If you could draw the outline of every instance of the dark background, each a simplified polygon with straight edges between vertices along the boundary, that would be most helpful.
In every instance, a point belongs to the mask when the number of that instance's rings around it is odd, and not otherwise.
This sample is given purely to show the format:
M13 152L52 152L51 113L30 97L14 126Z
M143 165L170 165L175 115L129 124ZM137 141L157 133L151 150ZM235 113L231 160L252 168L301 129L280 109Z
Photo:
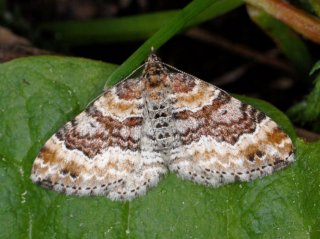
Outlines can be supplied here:
M266 100L284 111L304 98L312 88L312 79L306 74L299 73L279 51L273 41L257 26L251 21L247 13L246 7L244 6L197 27L216 39L213 43L202 40L195 32L192 37L186 32L174 37L158 50L158 55L167 63L216 85L231 93L242 94ZM78 56L120 64L136 50L143 42L132 42L124 43L85 45L75 47L62 45L51 33L35 31L38 25L44 22L75 20L81 21L90 19L109 18L155 12L173 9L180 9L187 5L189 1L158 0L154 1L140 0L100 1L88 0L61 0L51 1L47 0L25 1L11 0L6 2L6 11L3 17L5 26L9 27L15 33L28 39L40 52L30 54L43 54L42 50L49 51L53 54ZM319 52L318 46L306 40L307 45L315 59ZM259 62L259 57L265 57L267 53L276 56L269 62ZM255 57L248 57L242 52L251 52ZM223 43L228 45L222 47Z

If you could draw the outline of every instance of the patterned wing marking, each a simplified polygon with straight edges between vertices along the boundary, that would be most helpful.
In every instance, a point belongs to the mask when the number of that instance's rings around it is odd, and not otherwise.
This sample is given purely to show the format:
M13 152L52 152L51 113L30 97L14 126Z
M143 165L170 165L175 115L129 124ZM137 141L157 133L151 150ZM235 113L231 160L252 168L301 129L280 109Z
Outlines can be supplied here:
M252 107L239 101L216 87L193 77L182 73L171 73L173 84L180 87L173 87L173 98L178 99L173 107L173 116L182 146L172 149L169 168L183 178L207 185L217 186L236 181L247 181L270 174L274 171L282 168L294 161L292 141L279 127L276 123L263 113Z

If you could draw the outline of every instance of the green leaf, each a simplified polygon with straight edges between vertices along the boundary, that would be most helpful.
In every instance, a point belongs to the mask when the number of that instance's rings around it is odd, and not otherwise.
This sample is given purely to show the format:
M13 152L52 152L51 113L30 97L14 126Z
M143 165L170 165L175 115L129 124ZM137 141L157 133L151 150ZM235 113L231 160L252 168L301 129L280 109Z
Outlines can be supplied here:
M250 183L237 183L218 188L212 188L198 185L182 180L171 174L162 179L159 185L142 197L127 203L113 202L103 197L82 197L68 196L41 188L31 183L29 177L33 161L45 141L63 124L84 109L86 105L102 91L105 80L115 68L113 65L81 59L60 57L33 57L16 60L0 65L0 232L0 238L167 238L320 238L320 185L319 168L320 143L307 144L300 140L295 140L297 152L297 161L286 169ZM261 101L245 98L274 119L295 138L291 124L283 114L270 105Z
M288 113L292 119L293 119L297 122L310 125L314 131L319 132L320 132L320 74L319 72L316 76L314 83L314 87L311 91L306 97L306 99L292 107L288 112ZM313 74L317 72L320 68L320 61L318 61L314 66L309 74Z
M301 73L306 74L312 66L312 58L305 44L297 34L286 25L278 20L274 18L265 12L260 10L259 9L248 5L248 13L251 18L264 32L268 34L277 45L282 52L292 63Z

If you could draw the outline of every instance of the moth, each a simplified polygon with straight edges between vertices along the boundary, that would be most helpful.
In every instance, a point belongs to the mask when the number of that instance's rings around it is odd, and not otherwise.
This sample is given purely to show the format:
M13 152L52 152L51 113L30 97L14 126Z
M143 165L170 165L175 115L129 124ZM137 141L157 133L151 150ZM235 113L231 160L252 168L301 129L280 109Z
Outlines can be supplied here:
M129 200L146 193L148 189L155 186L166 172L171 171L184 179L191 180L196 183L215 187L237 181L248 181L268 175L294 162L294 147L290 138L273 120L257 109L236 99L217 87L181 71L162 62L153 52L144 64L142 73L136 77L129 77L107 90L71 121L67 123L46 142L34 162L31 177L33 182L47 188L68 194L83 195L103 195L113 200Z

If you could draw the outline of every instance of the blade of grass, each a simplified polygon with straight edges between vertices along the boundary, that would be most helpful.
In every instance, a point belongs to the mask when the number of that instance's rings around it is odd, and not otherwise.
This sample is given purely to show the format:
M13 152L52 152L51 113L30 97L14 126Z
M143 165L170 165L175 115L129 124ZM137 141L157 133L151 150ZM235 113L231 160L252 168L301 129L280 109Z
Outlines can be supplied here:
M186 27L191 25L192 21L203 12L205 12L203 16L195 22L205 19L210 15L212 17L217 16L225 12L233 9L242 3L238 0L226 0L222 1L216 0L194 0L177 14L169 23L165 25L161 28L138 49L108 78L106 85L111 85L118 82L135 69L142 61L146 59L147 55L150 54L150 49L153 47L157 49L161 46L176 34ZM210 8L210 14L208 13Z
M174 10L173 11L159 12L155 13L132 16L121 17L112 19L99 19L84 21L75 21L53 22L45 23L40 26L39 30L44 31L53 32L61 43L65 45L70 45L74 46L86 44L108 43L117 42L123 42L143 40L148 38L162 26L172 19L176 15L178 11Z
M87 44L94 44L116 42L123 42L144 40L153 35L156 31L169 22L180 12L177 10L173 10L171 11L167 11L155 13L132 16L121 17L113 19L100 19L85 21L69 21L44 23L39 28L40 31L52 33L56 36L57 41L62 43L65 45L74 45L72 46ZM209 19L225 13L243 4L243 0L226 0L222 1L215 1L217 2L214 7L209 7L199 15L187 22L187 26L195 25L208 20Z
M167 11L141 15L121 17L113 19L100 19L85 21L73 21L53 22L45 23L39 26L39 30L53 33L61 44L74 46L78 45L103 43L135 41L147 39L163 26L170 22L179 12L179 10L170 10L172 11ZM213 1L212 3L216 2L212 8L209 3L208 6L200 15L196 15L186 23L187 27L195 25L208 20L209 19L225 13L243 4L242 0L221 0L219 1Z
M275 0L244 0L249 4L263 10L277 19L283 22L305 37L316 43L320 43L320 20L314 16L310 15L306 12L291 5L285 1Z
M281 22L263 11L255 7L248 5L247 9L248 13L252 20L270 36L277 45L284 55L293 63L295 67L300 73L305 74L308 72L312 65L312 58L306 46L299 36L286 25Z

